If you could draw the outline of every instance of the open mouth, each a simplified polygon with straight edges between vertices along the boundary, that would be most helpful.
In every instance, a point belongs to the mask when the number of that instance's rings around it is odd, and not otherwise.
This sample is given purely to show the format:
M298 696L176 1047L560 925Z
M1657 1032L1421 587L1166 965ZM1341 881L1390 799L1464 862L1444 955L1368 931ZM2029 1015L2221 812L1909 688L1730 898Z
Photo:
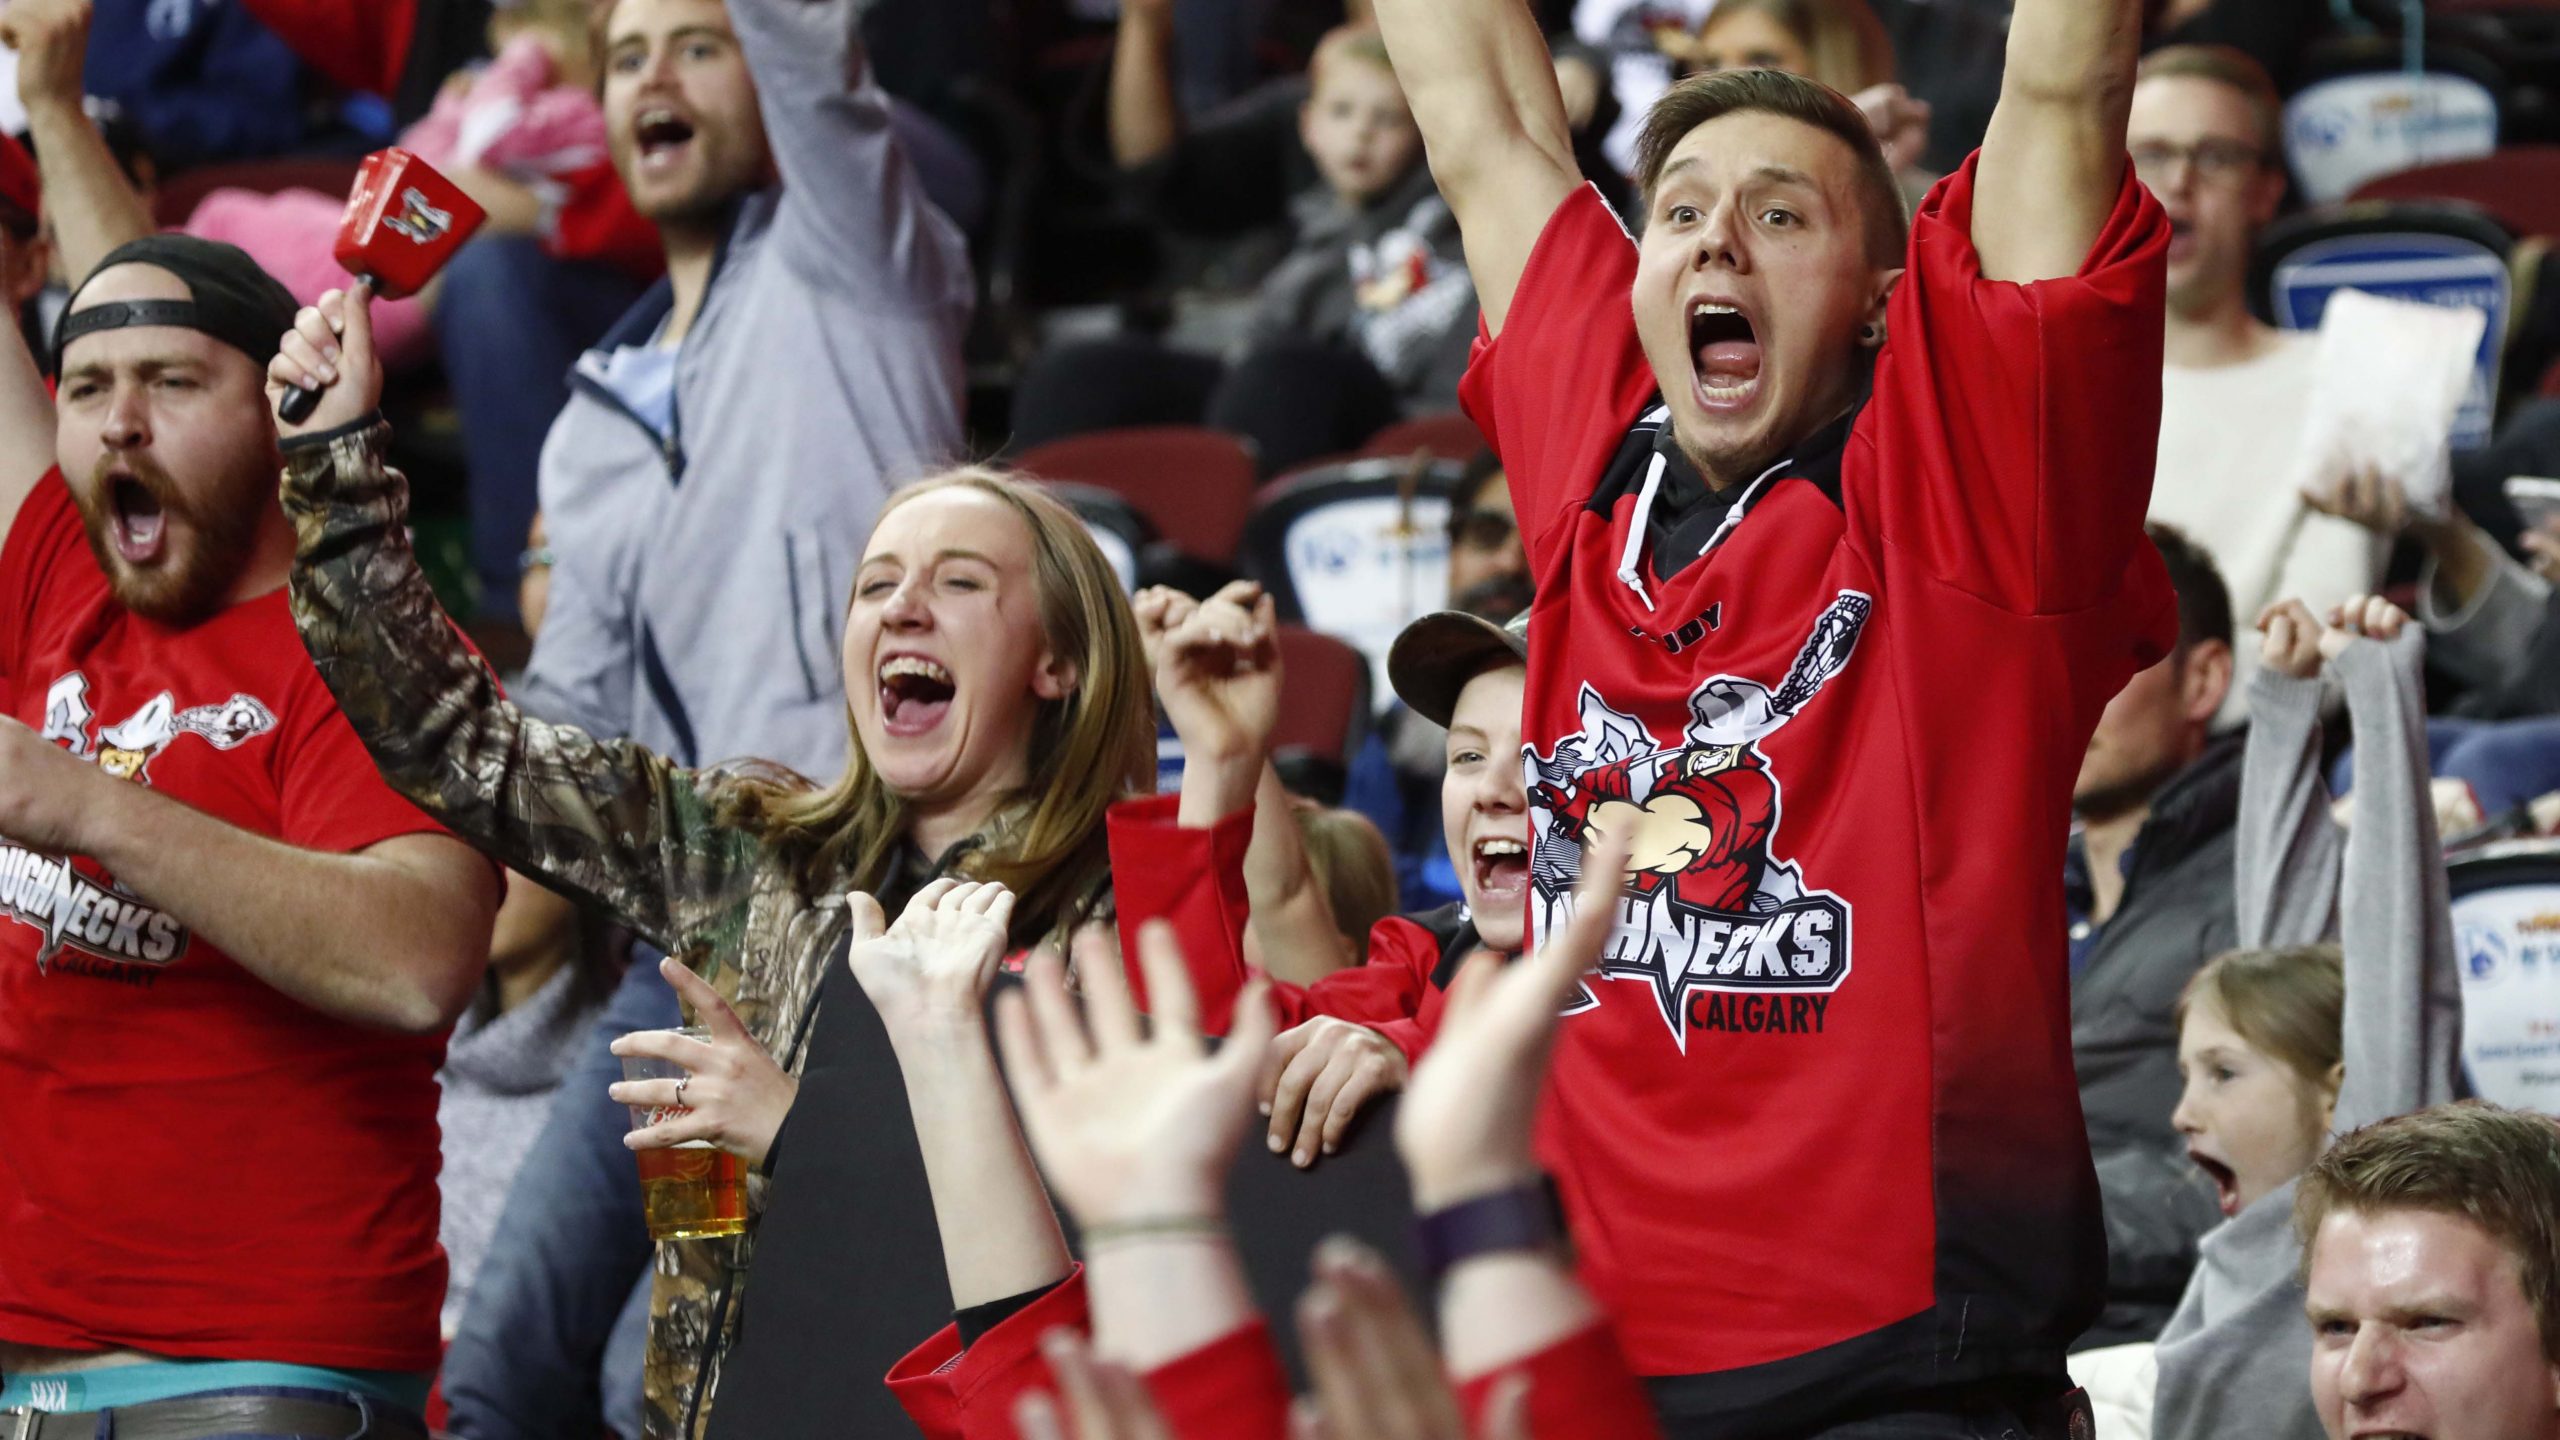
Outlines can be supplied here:
M125 563L140 566L155 562L163 551L166 535L166 514L158 497L136 477L121 474L110 477L108 494L111 538L116 553Z
M1736 409L1748 403L1757 393L1763 355L1753 322L1737 305L1703 299L1692 302L1688 315L1688 338L1700 403L1710 409Z
M1530 857L1526 845L1517 839L1488 837L1474 841L1470 855L1476 892L1484 902L1496 904L1518 904L1525 899Z
M644 163L666 163L695 136L695 127L688 119L669 108L655 107L642 111L636 118L634 133L638 157Z
M2226 1218L2236 1215L2241 1207L2235 1173L2230 1166L2213 1157L2191 1148L2188 1153L2191 1161L2211 1179L2215 1186L2220 1213Z
M915 736L930 732L943 720L955 695L957 687L950 672L939 663L920 656L902 655L885 660L879 670L881 709L885 728L892 736Z

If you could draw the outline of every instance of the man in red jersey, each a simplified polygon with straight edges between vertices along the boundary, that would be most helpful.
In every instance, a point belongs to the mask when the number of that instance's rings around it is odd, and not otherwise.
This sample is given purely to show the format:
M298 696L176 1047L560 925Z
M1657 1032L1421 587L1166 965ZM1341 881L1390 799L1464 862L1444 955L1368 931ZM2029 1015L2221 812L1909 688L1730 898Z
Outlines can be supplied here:
M1376 15L1464 238L1484 325L1462 400L1503 459L1537 582L1523 734L1533 798L1532 919L1542 936L1563 924L1589 832L1631 826L1655 875L1621 890L1613 936L1563 1028L1541 1140L1587 1270L1675 1436L2064 1436L2074 1416L2061 1354L2096 1309L2105 1252L2071 1061L2060 865L2078 761L2107 698L2174 638L2174 604L2142 527L2157 432L2166 222L2123 158L2141 8L2134 0L2017 0L2000 105L1980 154L1935 189L1907 229L1891 172L1855 106L1813 82L1757 70L1686 81L1651 111L1640 148L1641 242L1579 181L1549 59L1519 0L1376 0Z
M0 343L0 926L0 1435L424 1436L417 1414L438 1359L445 1262L438 1244L436 1082L445 1031L478 982L500 886L496 870L386 787L300 645L283 592L293 541L276 495L281 465L263 374L297 308L284 289L231 246L154 236L113 252L72 298L55 347L61 382L53 414L23 345Z

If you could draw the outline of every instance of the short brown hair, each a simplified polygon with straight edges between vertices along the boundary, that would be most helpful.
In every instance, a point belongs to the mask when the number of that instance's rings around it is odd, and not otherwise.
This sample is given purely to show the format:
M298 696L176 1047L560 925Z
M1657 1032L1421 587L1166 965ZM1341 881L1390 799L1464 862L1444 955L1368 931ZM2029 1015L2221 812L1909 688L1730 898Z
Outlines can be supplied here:
M2217 1014L2249 1045L2295 1071L2309 1087L2322 1088L2343 1057L2343 954L2336 943L2232 952L2216 957L2196 973L2180 996L2176 1014L2181 1027L2198 997L2209 1000Z
M1698 127L1726 115L1756 111L1772 113L1825 131L1847 144L1859 162L1859 187L1865 204L1869 261L1885 268L1901 262L1909 225L1898 183L1868 120L1848 98L1815 80L1778 71L1753 69L1718 71L1689 78L1673 86L1649 110L1637 136L1634 177L1649 213L1656 186L1675 146Z
M2262 164L2280 164L2283 151L2283 100L2264 67L2247 53L2226 45L2183 44L2164 47L2142 58L2137 73L2137 83L2159 78L2194 78L2220 84L2238 92L2248 101L2257 121Z
M2365 1126L2332 1144L2303 1177L2296 1197L2295 1220L2307 1279L2313 1243L2332 1212L2426 1211L2460 1217L2479 1227L2514 1255L2521 1290L2536 1316L2545 1357L2560 1365L2560 1126L2549 1117L2463 1100Z
M1808 55L1808 77L1848 95L1894 79L1895 65L1891 42L1880 20L1863 0L1720 0L1697 30L1701 39L1719 24L1742 14L1760 14L1792 35Z

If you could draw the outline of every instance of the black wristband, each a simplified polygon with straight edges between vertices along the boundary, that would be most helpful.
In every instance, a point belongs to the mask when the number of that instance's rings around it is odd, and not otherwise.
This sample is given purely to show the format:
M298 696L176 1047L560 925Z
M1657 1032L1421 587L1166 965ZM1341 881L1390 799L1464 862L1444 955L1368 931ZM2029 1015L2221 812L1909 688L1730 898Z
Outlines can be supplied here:
M1559 1244L1565 1237L1559 1198L1552 1178L1542 1175L1535 1180L1516 1187L1479 1196L1416 1218L1414 1234L1417 1259L1427 1279L1435 1284L1463 1260L1490 1253L1543 1249Z

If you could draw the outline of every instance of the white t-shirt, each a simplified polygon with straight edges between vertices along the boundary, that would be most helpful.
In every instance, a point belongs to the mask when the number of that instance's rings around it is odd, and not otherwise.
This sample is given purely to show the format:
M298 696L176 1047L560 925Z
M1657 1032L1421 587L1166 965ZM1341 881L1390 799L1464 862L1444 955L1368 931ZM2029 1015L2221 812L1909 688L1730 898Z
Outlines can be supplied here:
M2294 487L2294 468L2308 407L2315 343L2310 335L2286 333L2263 355L2243 363L2211 367L2163 367L2163 416L2149 517L2176 527L2212 555L2231 593L2238 665L2221 720L2237 720L2257 651L2250 628L2265 605L2296 596L2320 611L2378 583L2388 556L2387 545L2362 527L2308 510Z

